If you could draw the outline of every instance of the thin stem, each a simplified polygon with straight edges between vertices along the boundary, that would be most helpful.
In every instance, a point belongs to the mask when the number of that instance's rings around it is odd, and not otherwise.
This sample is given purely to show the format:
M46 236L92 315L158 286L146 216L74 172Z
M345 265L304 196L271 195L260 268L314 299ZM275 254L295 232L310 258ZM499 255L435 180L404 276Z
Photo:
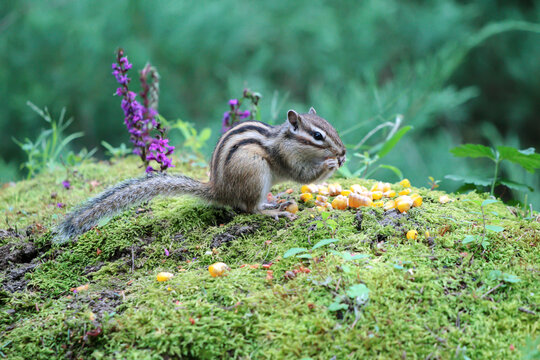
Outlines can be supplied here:
M500 164L499 155L497 151L497 156L495 162L495 167L494 176L492 182L490 194L492 197L494 194L494 189L498 174L499 162Z

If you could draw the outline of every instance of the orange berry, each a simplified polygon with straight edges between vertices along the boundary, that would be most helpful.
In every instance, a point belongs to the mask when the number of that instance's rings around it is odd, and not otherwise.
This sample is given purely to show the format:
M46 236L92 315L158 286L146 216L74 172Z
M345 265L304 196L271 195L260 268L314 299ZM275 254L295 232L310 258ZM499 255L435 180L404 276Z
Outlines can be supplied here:
M341 193L341 195L348 197L352 192L351 190L342 190Z
M298 212L298 205L295 203L291 203L293 204L288 205L285 210L286 211L291 213L294 214Z
M316 201L323 203L327 203L328 198L326 196L318 195L316 197Z
M220 262L212 264L208 268L208 270L211 276L214 277L223 276L228 269L229 271L229 267L224 263Z
M345 210L347 207L347 198L341 195L338 195L332 202L332 206L334 209L341 210Z
M391 190L391 186L390 183L385 183L384 182L383 187L381 191L384 193L387 192Z
M319 194L321 195L328 196L329 194L328 187L324 186L319 186L318 191Z
M334 184L330 184L328 187L329 194L332 196L336 196L341 194L342 190L342 188L340 184L336 183Z
M348 198L349 206L353 208L357 208L363 206L372 206L373 202L372 202L371 198L361 195L355 193L351 193Z
M350 190L355 193L359 193L367 191L367 189L365 187L358 184L355 184L350 187Z
M300 199L305 202L307 202L313 199L313 195L310 193L303 193L300 195Z

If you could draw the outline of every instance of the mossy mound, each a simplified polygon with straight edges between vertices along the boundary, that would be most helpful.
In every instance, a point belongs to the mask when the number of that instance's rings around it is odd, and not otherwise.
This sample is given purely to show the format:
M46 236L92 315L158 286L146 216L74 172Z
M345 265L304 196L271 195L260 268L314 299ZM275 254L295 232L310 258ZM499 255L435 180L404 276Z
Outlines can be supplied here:
M125 359L202 358L317 358L444 359L489 358L508 359L539 356L538 320L539 304L538 279L540 223L535 219L518 218L501 202L480 206L485 194L449 195L453 201L442 205L438 200L442 192L413 188L423 196L424 204L404 215L376 208L330 212L337 226L329 226L316 210L301 205L298 219L292 222L255 215L238 214L229 209L217 208L188 197L161 198L131 209L63 246L52 246L50 230L71 207L119 180L139 174L135 158L114 163L86 164L69 173L70 190L60 185L67 173L46 174L4 189L0 197L4 227L0 234L0 358L19 359L84 358ZM207 270L208 265L219 261L231 266L227 276L212 278ZM296 256L282 257L291 248L312 249L319 241L331 238L338 240ZM204 178L205 169L184 164L174 171ZM169 282L156 282L156 273L166 271L176 274ZM372 185L373 181L336 180L346 187L354 183ZM407 240L405 233L413 228L420 234L416 240ZM292 187L298 199L300 185L281 185L276 191ZM466 235L478 235L479 240L463 245ZM485 230L481 209L487 222L495 231Z

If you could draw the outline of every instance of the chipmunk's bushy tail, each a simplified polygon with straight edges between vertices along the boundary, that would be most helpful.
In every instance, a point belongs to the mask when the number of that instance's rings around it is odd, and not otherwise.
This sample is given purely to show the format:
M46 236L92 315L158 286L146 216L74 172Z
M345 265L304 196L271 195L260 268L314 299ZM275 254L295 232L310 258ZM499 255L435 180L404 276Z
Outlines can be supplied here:
M211 194L208 183L203 183L188 177L180 175L152 174L144 177L131 179L122 182L105 191L78 207L68 215L58 227L53 242L58 243L63 243L74 237L87 231L98 224L99 220L142 202L147 201L159 195L172 196L183 194L189 194L212 202Z

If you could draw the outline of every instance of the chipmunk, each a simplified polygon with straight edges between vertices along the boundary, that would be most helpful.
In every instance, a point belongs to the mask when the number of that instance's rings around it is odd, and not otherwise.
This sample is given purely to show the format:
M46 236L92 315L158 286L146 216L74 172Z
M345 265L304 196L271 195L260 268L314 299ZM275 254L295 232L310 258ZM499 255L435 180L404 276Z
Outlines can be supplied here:
M214 204L228 206L247 212L294 219L295 215L273 205L265 203L266 195L274 184L290 180L301 183L319 182L331 176L345 161L346 150L336 130L324 119L318 116L314 108L310 108L307 114L299 114L293 110L288 110L286 123L275 126L253 121L239 123L221 136L214 150L210 164L209 182L201 182L183 175L153 174L143 177L126 180L92 198L69 214L57 228L54 242L62 243L95 227L101 218L112 215L135 204L149 200L159 195L171 196L189 194Z

